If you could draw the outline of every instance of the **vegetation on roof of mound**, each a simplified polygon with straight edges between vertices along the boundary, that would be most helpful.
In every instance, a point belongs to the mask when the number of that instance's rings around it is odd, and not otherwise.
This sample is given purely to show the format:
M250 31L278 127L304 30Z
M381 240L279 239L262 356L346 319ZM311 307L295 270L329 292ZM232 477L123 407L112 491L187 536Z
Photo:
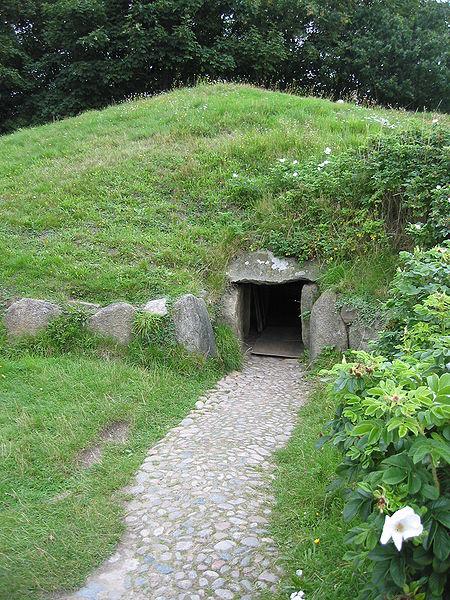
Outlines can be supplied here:
M182 89L157 97L130 102L0 138L0 302L19 296L84 299L103 302L119 299L138 302L160 294L176 295L186 291L197 292L201 289L220 290L227 259L240 247L257 245L276 236L277 227L289 218L289 211L275 203L271 174L280 157L298 161L298 171L313 160L319 163L325 159L324 148L331 147L334 156L367 143L368 138L390 128L385 125L424 124L431 121L432 115L413 115L403 112L372 109L314 98L306 98L244 86L221 84Z

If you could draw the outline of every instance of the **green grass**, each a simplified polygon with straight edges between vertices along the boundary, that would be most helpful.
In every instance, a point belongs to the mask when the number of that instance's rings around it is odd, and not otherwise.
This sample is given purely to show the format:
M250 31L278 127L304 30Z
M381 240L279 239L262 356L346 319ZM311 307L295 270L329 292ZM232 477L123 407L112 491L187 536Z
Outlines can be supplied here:
M220 374L220 370L207 366L179 374L161 365L146 370L116 361L107 361L72 355L48 358L26 355L15 358L0 357L0 440L1 477L0 482L0 598L7 600L39 599L42 592L73 588L81 584L90 571L111 553L122 532L122 490L143 460L147 449L183 418L200 394L213 384ZM99 442L101 430L115 422L126 422L130 425L129 439L124 443L100 442L104 452L101 463L84 469L77 459L78 452Z
M305 591L307 600L348 600L357 596L359 576L342 558L345 551L343 539L347 529L342 519L343 502L339 493L327 493L327 487L334 478L335 469L341 460L335 448L326 446L319 451L315 446L325 425L333 417L335 406L323 388L319 387L312 394L308 404L300 411L298 424L286 448L279 452L277 458L277 475L275 483L276 506L273 515L272 534L279 546L283 559L286 575L279 588L279 593L263 596L267 600L284 600L294 591L301 589ZM300 579L295 574L298 569L304 570Z
M164 293L174 296L186 291L195 293L204 288L216 294L221 290L226 262L238 247L259 246L267 228L276 228L277 217L266 176L279 157L299 160L299 165L314 158L322 160L325 146L333 147L333 154L364 143L368 135L383 129L374 117L384 115L398 122L431 120L432 115L414 116L404 112L371 109L314 98L307 98L240 85L202 85L85 113L81 116L0 137L0 304L20 295L56 299L78 298L103 303L119 299L137 303ZM238 186L232 174L237 173L246 183Z

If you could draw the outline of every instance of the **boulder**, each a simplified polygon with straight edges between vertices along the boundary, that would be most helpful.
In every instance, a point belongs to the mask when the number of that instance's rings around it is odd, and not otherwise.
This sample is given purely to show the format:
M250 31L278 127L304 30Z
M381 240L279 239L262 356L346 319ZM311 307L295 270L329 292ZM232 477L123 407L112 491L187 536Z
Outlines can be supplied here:
M349 325L358 319L358 310L350 305L343 305L340 312L342 319L346 325Z
M369 342L377 339L379 331L381 330L382 326L380 322L376 322L370 325L361 323L357 320L350 324L348 330L349 348L353 350L369 350Z
M299 281L316 281L319 276L319 269L317 263L313 261L306 261L300 264L295 258L279 258L274 256L272 252L265 250L261 250L255 252L243 253L231 261L227 271L228 279L232 283L278 284Z
M314 360L325 347L333 347L343 351L348 349L348 337L346 327L336 306L336 302L337 298L335 293L331 291L325 291L316 301L313 306L310 319L310 346L311 358Z
M158 298L160 299L151 300L149 301L141 307L143 311L147 313L154 314L162 316L166 316L168 313L167 302L167 298Z
M217 352L213 330L207 309L204 300L189 294L183 296L174 304L172 314L175 331L176 340L186 349L190 352L201 354L208 357L213 357L217 355Z
M231 285L225 292L221 301L221 314L223 322L231 328L239 340L243 340L247 334L250 327L250 294L249 286L244 284L239 286Z
M62 311L59 306L50 302L28 298L24 298L13 303L6 312L5 317L5 324L8 334L13 337L24 336L33 336L48 325L51 320L60 315Z
M313 283L303 285L301 293L301 316L302 338L305 348L310 349L310 314L315 301L319 295L319 289L317 285Z
M121 302L111 304L99 310L89 319L88 324L89 329L94 332L101 335L112 339L122 344L127 344L132 340L133 325L136 309L130 304Z

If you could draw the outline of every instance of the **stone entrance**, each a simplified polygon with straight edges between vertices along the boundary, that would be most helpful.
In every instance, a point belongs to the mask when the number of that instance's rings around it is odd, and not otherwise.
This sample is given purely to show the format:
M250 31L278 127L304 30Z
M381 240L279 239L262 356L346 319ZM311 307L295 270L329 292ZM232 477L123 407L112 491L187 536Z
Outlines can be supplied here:
M317 287L312 282L317 280L319 273L316 263L310 261L302 264L291 258L278 258L268 251L259 251L240 255L231 262L228 271L229 286L223 298L222 310L225 321L231 326L237 335L251 350L255 354L296 358L301 354L304 342L308 337L308 323L301 318L304 290L310 286Z

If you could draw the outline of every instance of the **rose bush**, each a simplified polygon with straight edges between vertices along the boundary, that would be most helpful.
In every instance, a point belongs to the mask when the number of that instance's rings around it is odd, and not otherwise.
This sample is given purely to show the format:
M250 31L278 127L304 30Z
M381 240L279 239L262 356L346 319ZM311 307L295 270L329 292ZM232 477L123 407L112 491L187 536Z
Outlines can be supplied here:
M343 454L343 460L338 469L338 484L346 489L345 520L359 520L348 533L346 541L351 546L345 557L371 572L371 579L361 593L361 599L380 600L392 599L441 600L449 597L450 538L450 296L446 293L445 282L450 282L450 249L448 245L429 251L417 251L412 255L403 255L405 267L399 271L393 286L393 297L403 301L401 312L396 302L387 305L394 314L391 321L392 333L397 342L389 356L383 356L376 352L354 352L351 363L345 359L326 373L332 379L331 390L338 403L337 415L330 425L330 433L321 440L337 446ZM422 279L416 276L415 284L411 285L410 269L417 269L423 262ZM440 262L434 278L430 273L430 260Z

